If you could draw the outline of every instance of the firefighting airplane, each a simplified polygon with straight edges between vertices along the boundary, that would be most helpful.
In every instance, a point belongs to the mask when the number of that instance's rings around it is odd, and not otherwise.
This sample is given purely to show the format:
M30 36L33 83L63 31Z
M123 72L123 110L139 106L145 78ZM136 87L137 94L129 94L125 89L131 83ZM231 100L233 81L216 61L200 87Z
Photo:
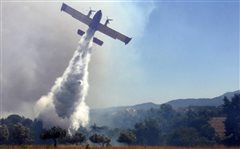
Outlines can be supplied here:
M94 11L90 9L87 16L69 6L64 3L63 2L61 9L61 11L63 11L69 14L74 18L84 23L89 26L89 27L86 33L86 37L89 41L92 37L93 38L93 42L99 45L100 46L102 46L103 43L104 42L99 39L95 37L93 37L95 32L98 31L99 31L113 38L113 39L117 39L127 44L130 42L131 38L128 37L112 29L107 26L112 19L107 19L105 23L106 24L101 24L100 21L102 17L102 13L101 10L97 11L93 18L90 18L91 15ZM81 35L81 36L85 34L85 32L79 29L78 30L78 34Z

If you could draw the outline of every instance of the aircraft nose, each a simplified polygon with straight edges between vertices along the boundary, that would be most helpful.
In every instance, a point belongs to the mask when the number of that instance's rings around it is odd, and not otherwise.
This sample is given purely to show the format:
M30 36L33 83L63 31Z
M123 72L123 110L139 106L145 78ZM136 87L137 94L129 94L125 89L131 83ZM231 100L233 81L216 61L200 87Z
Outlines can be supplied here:
M100 10L99 9L98 14L102 15L102 11Z

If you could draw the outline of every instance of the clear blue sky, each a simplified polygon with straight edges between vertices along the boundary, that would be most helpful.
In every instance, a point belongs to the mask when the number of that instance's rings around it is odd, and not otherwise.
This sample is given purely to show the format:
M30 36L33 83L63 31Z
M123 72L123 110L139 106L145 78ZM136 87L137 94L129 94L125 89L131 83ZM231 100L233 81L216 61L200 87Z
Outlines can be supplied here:
M239 3L223 3L210 2L186 3L163 3L157 2L148 22L148 28L144 31L145 36L139 41L138 46L140 50L141 59L140 62L148 77L145 85L153 89L149 93L149 97L156 98L158 93L164 92L164 94L169 94L169 97L177 95L178 98L185 97L210 97L226 91L231 91L239 89Z
M141 12L147 12L145 8L152 4L153 7L152 11L144 21L145 23L143 32L137 36L129 31L126 33L133 35L133 39L128 46L124 46L119 42L110 40L106 42L113 43L116 49L103 47L103 51L110 54L112 58L110 62L113 65L110 69L107 65L106 67L110 74L106 80L110 85L107 87L100 85L101 94L97 96L99 100L110 105L126 105L147 102L163 103L173 99L182 98L210 98L218 96L226 92L231 91L239 90L239 2L190 2L155 2L151 3L140 2L136 4ZM130 21L139 29L139 25L134 19ZM134 7L136 3L130 4L126 3L129 7ZM120 21L118 17L113 15L117 23ZM128 21L120 25L124 27ZM91 72L90 74L90 86L91 84ZM91 87L89 100L91 96ZM114 27L114 24L109 25Z

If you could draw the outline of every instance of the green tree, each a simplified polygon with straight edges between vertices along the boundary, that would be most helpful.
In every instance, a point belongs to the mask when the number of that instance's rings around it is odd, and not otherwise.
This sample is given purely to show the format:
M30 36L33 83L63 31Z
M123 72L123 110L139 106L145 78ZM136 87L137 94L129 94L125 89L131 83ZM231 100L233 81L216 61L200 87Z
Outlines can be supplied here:
M208 140L205 138L200 136L196 129L188 127L181 127L177 129L176 129L171 133L168 135L167 142L168 145L179 146L194 146L205 145L204 142L208 143Z
M9 136L9 132L7 126L3 124L4 125L0 125L0 144L6 144L6 143L8 140Z
M150 115L148 116L152 118L150 119L154 119L158 125L160 131L161 129L161 135L167 135L172 129L177 122L180 117L178 113L173 109L171 105L167 104L162 104L159 109L151 110L150 111Z
M7 125L12 124L16 124L21 123L24 119L25 118L18 115L14 114L11 115L9 115L5 120L5 122Z
M173 109L171 105L167 104L162 104L159 109L150 109L148 112L148 117L150 117L151 118L146 118L143 122L137 123L134 128L135 128L135 132L137 140L136 142L137 144L146 145L151 145L151 146L155 145L159 145L164 144L166 136L165 138L165 136L169 134L169 133L172 129L176 123L178 121L179 117L178 113Z
M97 134L93 134L95 135L90 136L89 140L94 143L102 144L102 146L107 145L105 146L109 146L111 141L112 140L108 137L104 135Z
M43 144L43 140L39 137L41 134L43 129L43 125L42 121L35 119L34 120L31 128L32 136L33 134L34 143L37 144Z
M55 127L56 126L52 127L53 128L47 130L43 130L43 131L40 136L40 138L44 140L51 139L52 139L54 143L54 147L58 146L57 145L57 139L65 137L67 133L66 130L59 127Z
M161 132L158 121L157 121L153 119L150 119L146 120L144 122L138 123L135 126L135 132L137 140L136 142L137 144L146 145L159 145L161 142Z
M226 138L225 141L226 145L234 146L238 145L239 147L240 143L240 107L240 94L235 94L231 101L225 97L224 100L223 110L226 115L225 126L226 133L225 131Z
M207 138L210 142L214 142L215 138L216 140L215 132L214 128L211 127L209 123L210 117L211 119L211 114L209 114L209 111L204 108L193 107L189 107L188 112L187 112L185 117L180 121L181 125L180 126L184 127L193 128L198 132L201 137L203 137Z
M81 133L80 132L76 132L74 135L70 136L66 136L65 140L67 143L76 144L80 144L86 141L86 137Z
M13 142L16 144L28 144L32 142L32 137L30 131L30 129L26 127L21 124L16 124L13 126L13 130L11 134L13 139Z
M129 145L130 145L136 142L136 136L132 131L129 130L121 132L117 141L121 143L125 143Z

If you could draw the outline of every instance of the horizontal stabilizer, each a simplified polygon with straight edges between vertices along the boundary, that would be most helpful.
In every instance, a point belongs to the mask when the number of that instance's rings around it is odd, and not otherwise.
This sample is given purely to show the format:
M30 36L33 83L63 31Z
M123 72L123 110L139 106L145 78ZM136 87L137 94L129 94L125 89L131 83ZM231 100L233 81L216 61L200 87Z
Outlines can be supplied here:
M77 33L81 36L85 33L85 32L79 29L78 29Z
M93 38L93 42L99 45L100 46L102 46L103 43L104 42L99 39L95 37Z

